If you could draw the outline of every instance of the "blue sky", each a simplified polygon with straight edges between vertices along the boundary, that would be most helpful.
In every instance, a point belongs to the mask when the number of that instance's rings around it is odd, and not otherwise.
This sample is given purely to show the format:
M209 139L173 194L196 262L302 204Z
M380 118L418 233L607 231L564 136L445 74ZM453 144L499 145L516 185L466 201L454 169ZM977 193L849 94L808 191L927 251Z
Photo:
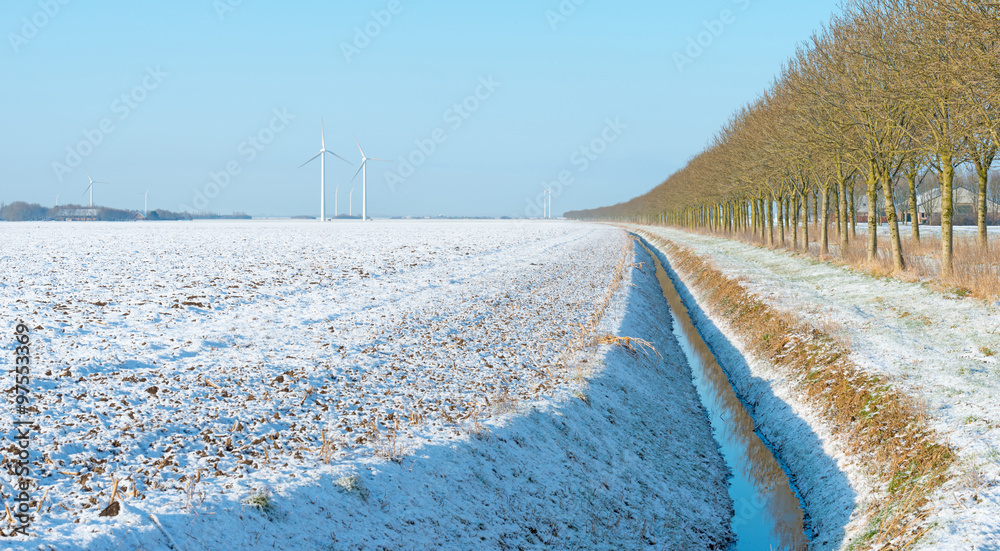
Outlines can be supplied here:
M368 165L369 211L376 216L417 215L521 216L530 213L545 184L559 181L553 202L554 213L621 202L649 190L699 152L735 109L761 94L799 43L826 22L838 3L744 0L606 2L599 0L425 2L409 0L339 2L238 0L101 0L10 0L0 16L6 43L0 48L2 123L0 138L0 201L85 202L86 167L96 179L112 182L96 189L95 203L122 208L142 208L142 191L150 189L150 207L282 216L319 214L319 164L298 167L320 149L320 120L325 120L327 147L356 165L331 159L327 164L327 213L334 212L334 188L340 186L340 213L347 211L347 192L355 186L355 212L360 208L361 177L350 183L360 159L355 133L368 155L394 161ZM688 48L699 37L704 46ZM687 58L679 69L677 54Z

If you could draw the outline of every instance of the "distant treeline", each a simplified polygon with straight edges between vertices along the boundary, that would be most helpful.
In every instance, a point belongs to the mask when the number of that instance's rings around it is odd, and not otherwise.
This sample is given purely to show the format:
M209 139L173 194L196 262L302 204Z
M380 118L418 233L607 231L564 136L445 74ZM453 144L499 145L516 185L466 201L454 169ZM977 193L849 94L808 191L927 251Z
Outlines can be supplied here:
M63 221L67 220L86 221L128 221L144 219L140 211L123 210L104 207L88 207L76 205L62 205L50 208L37 204L31 204L24 202L17 202L9 204L0 204L0 220L13 222L36 221ZM162 221L218 219L252 219L249 215L242 213L235 213L231 215L222 215L211 213L200 213L196 214L180 213L162 209L148 211L148 220Z

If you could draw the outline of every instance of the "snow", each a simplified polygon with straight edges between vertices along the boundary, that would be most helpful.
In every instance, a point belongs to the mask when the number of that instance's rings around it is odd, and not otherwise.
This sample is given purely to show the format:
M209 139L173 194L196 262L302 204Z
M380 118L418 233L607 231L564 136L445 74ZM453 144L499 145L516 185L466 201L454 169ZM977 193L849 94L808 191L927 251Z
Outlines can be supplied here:
M228 222L0 224L0 309L11 326L21 319L35 328L33 463L38 475L36 498L48 490L32 539L5 540L13 549L107 549L271 549L576 548L725 548L733 509L724 486L728 475L676 342L654 275L630 266L609 304L606 297L622 257L641 267L641 255L621 230L577 223L473 222ZM655 343L661 355L633 355L621 348L578 346L577 329L599 321L595 332L636 337ZM116 478L122 512L101 518ZM9 410L0 417L3 440L14 438ZM0 488L9 495L14 478L5 473Z
M934 513L929 522L934 528L921 543L927 549L994 549L1000 546L1000 414L1000 372L997 355L1000 351L1000 311L995 304L940 293L919 284L874 277L812 259L720 238L661 228L644 228L651 233L681 244L708 259L727 276L739 278L748 290L775 307L797 315L848 343L857 366L885 376L926 405L934 428L958 451L961 459L950 482L936 495Z

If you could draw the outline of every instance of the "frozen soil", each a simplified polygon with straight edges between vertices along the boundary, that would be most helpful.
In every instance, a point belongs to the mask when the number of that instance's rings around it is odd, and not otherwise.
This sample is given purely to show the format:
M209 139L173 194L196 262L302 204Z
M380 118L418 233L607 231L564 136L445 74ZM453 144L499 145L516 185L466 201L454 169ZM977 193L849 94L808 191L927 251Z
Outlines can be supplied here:
M935 509L927 527L931 529L920 545L928 549L1000 549L1000 367L997 360L1000 353L1000 310L998 305L938 292L919 284L879 278L812 259L720 238L648 226L644 230L690 248L728 276L740 279L747 289L776 308L786 311L844 341L853 352L852 361L863 368L885 376L925 405L932 418L932 427L958 451L960 460L952 472L953 478L934 498Z
M657 281L624 231L574 223L466 222L395 222L320 224L313 222L207 222L191 224L0 224L0 309L11 326L22 320L34 329L32 464L37 477L36 498L47 492L32 538L2 542L13 549L398 549L452 548L723 549L730 543L733 506L726 491L727 473L671 327ZM641 338L655 344L658 354L592 344L603 333ZM121 511L114 517L97 516L108 504L116 479ZM6 407L0 420L5 450L15 435ZM5 497L15 481L6 466L0 482Z

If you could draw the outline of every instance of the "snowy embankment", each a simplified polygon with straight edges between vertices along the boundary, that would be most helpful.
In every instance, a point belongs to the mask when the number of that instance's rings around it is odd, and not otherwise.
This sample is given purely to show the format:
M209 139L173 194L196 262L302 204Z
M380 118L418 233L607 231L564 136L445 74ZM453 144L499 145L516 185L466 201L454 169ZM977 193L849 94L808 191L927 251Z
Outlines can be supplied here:
M988 549L1000 545L1000 383L997 355L1000 351L1000 313L996 305L942 294L918 284L877 278L808 258L728 240L662 228L642 228L652 234L686 246L727 275L739 279L745 287L774 308L790 313L843 341L852 352L851 361L867 370L887 377L907 393L926 404L934 431L946 437L960 455L951 481L934 496L934 512L921 547L937 549ZM857 474L858 468L844 461L844 472Z
M372 549L581 547L590 549L725 548L733 509L725 488L727 474L671 328L657 281L621 230L580 224L379 222L375 223L227 222L188 224L0 224L0 308L10 325L22 320L35 328L32 463L38 476L35 499L46 496L32 530L38 538L2 542L22 550L43 544L61 549ZM655 342L660 356L590 344L603 333ZM117 483L120 512L102 518ZM5 441L14 437L9 410L0 417ZM4 496L10 493L13 476L0 477Z

